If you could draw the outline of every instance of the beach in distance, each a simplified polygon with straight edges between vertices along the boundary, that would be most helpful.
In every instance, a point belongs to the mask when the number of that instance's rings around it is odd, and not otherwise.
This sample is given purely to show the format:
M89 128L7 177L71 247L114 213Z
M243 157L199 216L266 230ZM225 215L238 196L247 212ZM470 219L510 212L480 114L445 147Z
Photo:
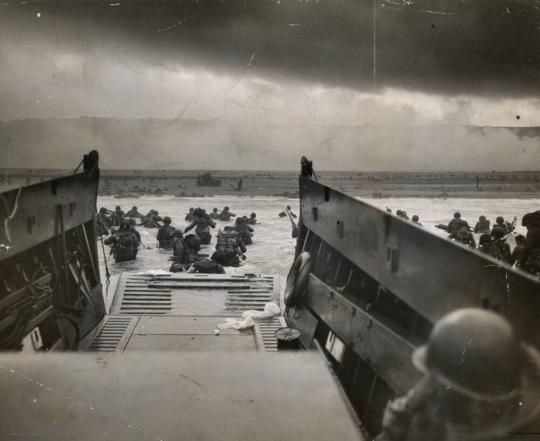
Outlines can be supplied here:
M332 187L356 197L375 198L427 197L432 198L505 198L534 199L540 197L540 171L489 172L401 172L321 171L317 173L317 178ZM125 170L112 170L102 169L99 192L100 196L112 196L118 198L130 198L151 195L170 195L178 197L209 197L215 195L297 197L298 193L298 171L229 171ZM17 169L5 169L0 172L0 189L35 183L74 172L67 170Z

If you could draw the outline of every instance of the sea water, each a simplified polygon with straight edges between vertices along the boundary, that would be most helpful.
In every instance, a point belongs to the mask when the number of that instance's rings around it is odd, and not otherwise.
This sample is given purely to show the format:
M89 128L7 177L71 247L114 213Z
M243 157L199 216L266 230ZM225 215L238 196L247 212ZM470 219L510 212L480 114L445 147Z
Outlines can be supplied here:
M200 207L209 212L215 207L220 210L227 205L232 212L240 216L248 216L253 212L257 213L258 224L254 226L253 244L247 247L246 260L240 268L226 268L228 274L261 273L286 276L294 257L295 240L291 236L291 224L288 217L282 218L278 216L288 204L297 215L299 208L299 200L280 197L255 197L219 196L200 198L179 198L172 196L128 198L99 197L98 206L113 209L119 204L125 212L137 205L139 212L145 214L151 209L158 210L160 216L171 216L173 226L184 229L188 224L183 220L190 207ZM497 216L502 216L511 222L515 215L518 219L516 231L526 235L526 229L519 224L524 213L540 209L540 199L456 199L420 198L361 199L361 200L384 210L388 207L395 213L397 209L405 210L410 218L415 214L420 217L420 221L425 229L441 236L446 236L445 232L435 227L438 224L448 224L456 210L461 212L463 218L473 227L480 215L484 215L494 223ZM137 228L141 235L143 246L138 253L137 260L115 264L109 254L109 247L105 246L105 253L111 274L116 274L128 270L168 270L171 264L169 258L173 252L158 249L156 237L157 229ZM217 225L213 232L212 243L208 246L203 246L202 253L211 255L214 250L216 233L225 226L235 223L216 221ZM100 260L103 268L104 260L100 242ZM508 241L513 247L513 240Z

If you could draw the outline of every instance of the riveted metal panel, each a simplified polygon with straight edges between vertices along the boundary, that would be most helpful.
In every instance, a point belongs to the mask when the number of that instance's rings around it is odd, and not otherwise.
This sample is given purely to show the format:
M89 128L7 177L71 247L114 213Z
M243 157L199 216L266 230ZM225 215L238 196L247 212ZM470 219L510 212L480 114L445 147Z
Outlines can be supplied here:
M366 362L389 384L397 391L403 392L414 385L415 381L419 378L419 374L414 368L411 362L411 355L414 347L399 330L390 328L375 316L366 312L359 308L339 293L311 274L306 295L305 304L321 320L349 347ZM291 321L296 325L298 319Z
M10 248L0 247L0 262L54 237L60 233L60 224L59 213L62 213L62 229L66 231L93 220L95 215L99 174L95 173L84 173L68 176L7 191L0 194L1 202L4 207L0 212L0 244L8 244Z
M461 307L489 305L507 316L521 335L537 344L540 343L540 282L529 275L508 266L468 248L434 235L415 225L310 179L301 177L300 181L301 187L301 208L302 224L312 233L319 237L427 319L433 322L448 312ZM311 216L316 207L317 217Z

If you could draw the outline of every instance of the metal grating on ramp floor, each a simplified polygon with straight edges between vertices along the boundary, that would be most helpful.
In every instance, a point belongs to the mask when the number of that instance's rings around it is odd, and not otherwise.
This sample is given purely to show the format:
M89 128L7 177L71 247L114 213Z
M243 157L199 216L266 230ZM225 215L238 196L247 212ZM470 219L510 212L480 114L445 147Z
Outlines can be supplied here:
M166 314L171 311L172 305L171 289L156 287L151 287L146 279L139 277L134 273L126 277L122 277L119 283L119 287L122 291L121 303L117 312L121 314L134 315L142 315L149 314L153 315Z
M282 327L286 326L285 320L281 317L274 317L267 319L260 319L256 321L255 329L255 333L257 340L260 349L264 348L265 352L275 352L278 350L277 345L277 340L275 336L276 330Z
M271 302L275 302L275 297L272 284L256 289L242 289L228 290L227 293L225 303L227 311L237 311L256 310L260 311L264 310L264 304Z
M244 275L223 275L183 273L179 274L168 274L124 273L120 278L112 310L113 314L138 315L198 315L209 316L240 315L243 311L250 310L262 311L266 303L278 301L278 296L274 288L274 277L250 274Z
M274 277L254 274L243 275L174 273L146 273L124 272L119 277L111 307L111 314L88 347L92 351L127 351L150 350L195 351L277 351L276 330L285 325L284 318L255 319L255 327L246 330L224 329L216 333L216 328L228 318L240 318L246 310L263 311L266 303L274 302L279 305L279 278L274 284Z
M138 319L122 316L110 316L100 330L88 348L90 351L101 352L114 352L123 349L127 343L127 340Z

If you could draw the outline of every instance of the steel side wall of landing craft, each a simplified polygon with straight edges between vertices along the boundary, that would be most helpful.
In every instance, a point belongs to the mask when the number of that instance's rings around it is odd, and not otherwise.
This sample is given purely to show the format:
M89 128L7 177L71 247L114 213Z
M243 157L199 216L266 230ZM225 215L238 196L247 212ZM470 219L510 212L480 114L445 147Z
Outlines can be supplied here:
M499 311L510 319L521 336L537 345L540 341L538 329L540 325L540 282L529 275L465 247L432 234L406 221L308 178L300 177L302 224L432 323L451 310L462 307L479 307L488 306Z
M9 249L0 247L0 262L54 237L61 233L59 218L60 207L63 214L64 232L94 219L98 188L99 174L95 172L91 174L83 173L55 179L45 182L10 190L1 194L3 201L0 201L3 208L0 212L0 244L8 245ZM6 218L13 216L7 222L7 227L11 242L6 231Z

